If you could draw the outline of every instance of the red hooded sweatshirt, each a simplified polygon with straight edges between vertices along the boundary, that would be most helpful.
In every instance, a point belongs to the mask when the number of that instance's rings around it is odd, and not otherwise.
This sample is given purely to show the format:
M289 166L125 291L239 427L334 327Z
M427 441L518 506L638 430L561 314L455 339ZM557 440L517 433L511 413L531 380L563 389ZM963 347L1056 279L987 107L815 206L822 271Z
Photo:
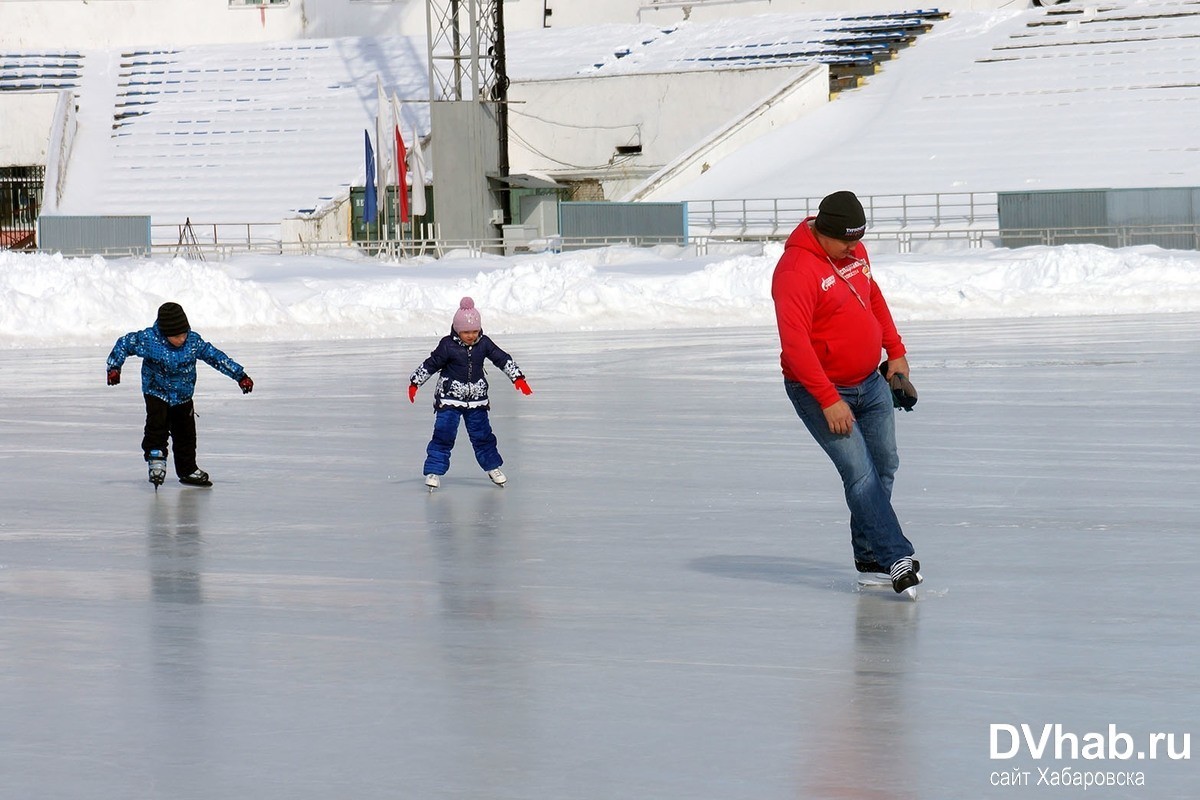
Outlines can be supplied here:
M800 224L789 237L773 275L772 290L781 345L781 362L784 379L800 383L826 409L841 399L836 387L861 384L879 365L881 350L886 350L888 360L904 356L906 351L882 293L872 277L865 246L857 243L850 257L835 262L826 254L810 227L811 217Z

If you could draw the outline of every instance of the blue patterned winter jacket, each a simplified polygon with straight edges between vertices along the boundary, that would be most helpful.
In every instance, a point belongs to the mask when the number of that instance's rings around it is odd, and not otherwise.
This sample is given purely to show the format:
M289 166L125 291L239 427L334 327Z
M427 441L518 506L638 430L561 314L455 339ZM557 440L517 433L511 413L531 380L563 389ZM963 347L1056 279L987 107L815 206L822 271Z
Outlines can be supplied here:
M107 359L108 368L120 370L128 356L135 355L143 359L141 374L143 394L160 398L172 406L183 404L193 397L197 376L196 361L202 360L227 376L239 381L245 374L243 367L217 348L207 342L196 331L189 331L186 341L179 347L172 346L160 332L156 324L150 328L129 333L118 339Z
M488 383L485 372L485 360L491 360L513 382L522 377L523 373L509 354L496 345L487 335L482 334L475 344L468 346L452 331L450 335L443 337L431 354L410 376L410 383L421 386L436 373L441 372L434 394L434 407L439 410L446 407L461 408L489 408Z

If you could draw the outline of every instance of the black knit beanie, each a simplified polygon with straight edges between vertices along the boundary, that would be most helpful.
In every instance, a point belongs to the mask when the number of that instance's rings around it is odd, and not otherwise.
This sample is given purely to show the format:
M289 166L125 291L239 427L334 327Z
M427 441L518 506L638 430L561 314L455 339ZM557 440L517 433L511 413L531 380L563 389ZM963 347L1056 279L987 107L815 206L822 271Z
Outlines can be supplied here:
M858 198L851 191L839 191L827 196L821 201L815 221L815 227L818 232L828 237L844 241L858 241L865 235L866 221L864 210Z
M187 333L190 329L189 321L183 309L178 303L168 302L161 305L158 310L157 325L160 333L166 337Z

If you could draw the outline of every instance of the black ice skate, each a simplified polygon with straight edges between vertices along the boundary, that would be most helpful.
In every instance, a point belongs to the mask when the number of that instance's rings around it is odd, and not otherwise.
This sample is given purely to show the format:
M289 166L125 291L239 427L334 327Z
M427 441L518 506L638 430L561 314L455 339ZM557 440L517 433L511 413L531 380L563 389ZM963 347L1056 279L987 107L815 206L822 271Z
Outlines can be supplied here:
M208 487L213 485L208 474L202 470L198 469L190 474L179 478L180 483L193 486Z
M917 573L915 561L906 557L899 560L892 566L890 572L893 589L898 594L903 593L912 598L916 598L916 588L922 580Z
M855 560L855 566L858 573L857 582L859 586L868 587L893 587L890 572L877 562L873 561L861 561ZM918 582L923 582L923 577L920 573L920 561L912 559L912 569L917 574Z

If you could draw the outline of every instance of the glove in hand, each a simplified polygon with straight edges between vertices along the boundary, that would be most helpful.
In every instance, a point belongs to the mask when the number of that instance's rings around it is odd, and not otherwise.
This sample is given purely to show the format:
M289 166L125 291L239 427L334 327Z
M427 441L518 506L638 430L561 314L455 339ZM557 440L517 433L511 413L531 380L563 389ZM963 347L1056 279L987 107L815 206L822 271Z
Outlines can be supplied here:
M107 371L107 383L109 386L118 385L120 381L121 374L119 369L112 368Z
M532 391L524 377L520 377L514 381L515 388L525 395L531 395Z
M888 381L892 394L894 408L910 412L917 403L918 397L916 389L904 374L897 371ZM880 364L880 372L886 379L887 373L887 361Z
M410 400L410 403L415 403L415 398L417 394L418 389L418 385L414 383L410 383L408 390L408 396Z
M244 394L250 393L253 389L254 384L252 380L249 376L244 374L238 381L238 384Z

